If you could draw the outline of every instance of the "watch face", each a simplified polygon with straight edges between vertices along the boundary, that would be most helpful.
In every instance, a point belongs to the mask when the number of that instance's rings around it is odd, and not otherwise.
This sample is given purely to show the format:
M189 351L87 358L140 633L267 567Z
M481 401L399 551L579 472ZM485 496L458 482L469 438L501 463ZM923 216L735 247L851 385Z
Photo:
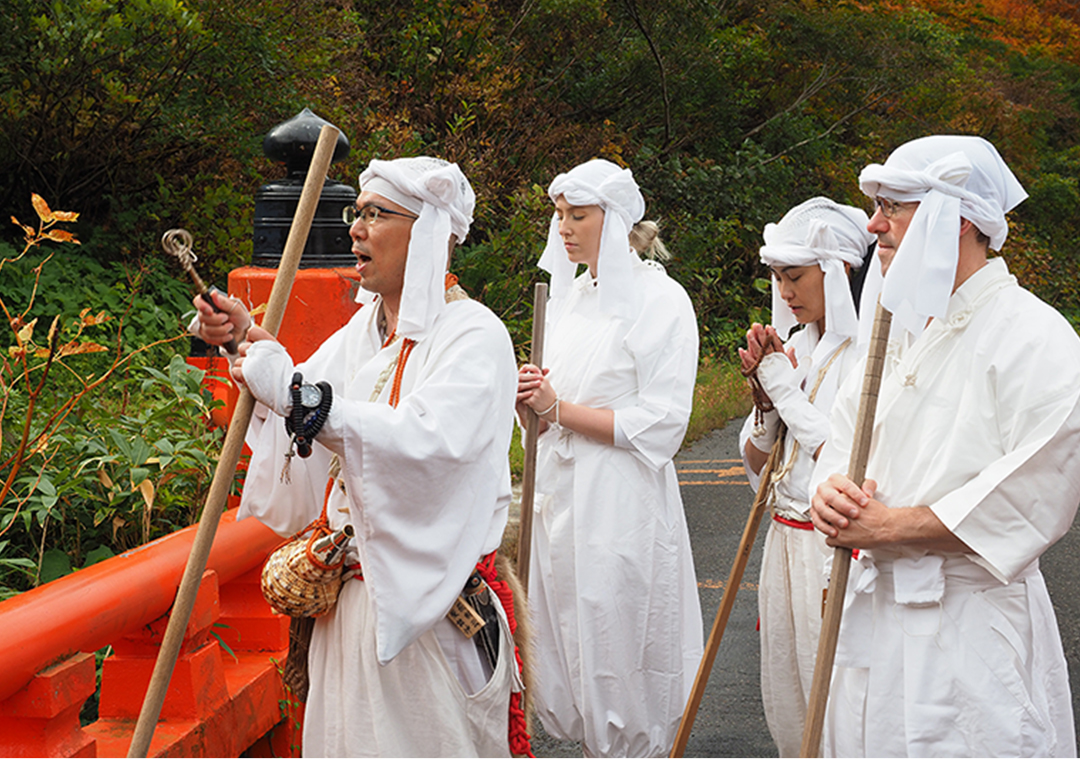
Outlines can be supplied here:
M300 387L300 398L302 407L313 408L318 407L322 399L322 393L321 389L314 385L305 384Z

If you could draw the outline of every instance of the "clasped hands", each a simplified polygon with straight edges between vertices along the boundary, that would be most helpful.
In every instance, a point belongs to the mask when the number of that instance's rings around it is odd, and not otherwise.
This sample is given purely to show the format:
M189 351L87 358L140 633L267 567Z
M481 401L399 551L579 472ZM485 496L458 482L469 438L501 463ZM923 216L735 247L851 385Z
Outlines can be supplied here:
M833 474L824 482L819 485L811 501L810 515L815 528L825 534L827 546L869 549L896 541L890 533L890 518L895 511L874 498L878 484L872 479L865 480L861 488L843 474Z
M791 362L793 368L797 368L798 364L793 347L785 350L782 342L774 327L753 323L746 334L747 342L747 349L739 348L738 351L744 376L754 372L764 356L774 353L779 353L787 355Z

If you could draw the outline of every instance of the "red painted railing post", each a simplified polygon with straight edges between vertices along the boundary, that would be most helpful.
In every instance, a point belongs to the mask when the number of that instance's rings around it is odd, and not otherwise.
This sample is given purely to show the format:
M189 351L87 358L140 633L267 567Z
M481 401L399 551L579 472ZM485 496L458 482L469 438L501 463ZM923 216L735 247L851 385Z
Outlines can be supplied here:
M161 714L162 719L196 719L210 714L227 699L228 693L225 682L221 650L216 639L211 638L210 632L220 615L218 579L214 571L205 571L185 634L179 657ZM163 616L152 623L113 642L114 654L104 660L98 717L112 719L134 719L138 716L169 616Z
M272 652L288 649L289 617L274 612L261 594L261 564L220 588L220 627L215 629L222 643L235 652Z
M79 714L84 701L95 692L95 662L93 654L78 654L38 673L23 689L0 703L0 757L96 757L96 739L81 729Z

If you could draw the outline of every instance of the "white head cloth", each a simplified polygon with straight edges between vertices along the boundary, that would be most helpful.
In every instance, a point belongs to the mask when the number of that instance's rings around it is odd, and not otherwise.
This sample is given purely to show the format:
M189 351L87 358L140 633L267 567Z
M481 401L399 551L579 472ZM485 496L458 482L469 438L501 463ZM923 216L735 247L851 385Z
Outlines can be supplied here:
M445 276L447 271L450 234L454 235L460 244L466 237L473 218L475 195L471 186L457 165L432 157L412 157L387 161L374 159L359 177L360 190L372 192L400 205L418 216L412 227L408 251L398 321L397 334L417 340L425 335L445 304Z
M765 244L760 250L762 262L770 267L806 266L817 264L824 273L825 322L827 331L845 337L855 337L858 333L858 318L844 264L857 268L862 266L863 258L875 237L867 231L868 216L861 209L839 204L825 197L814 197L789 210L777 224L766 224L763 235ZM772 285L772 325L785 341L798 320L781 295L775 276Z
M558 175L549 186L548 193L553 202L562 196L573 206L599 205L605 211L596 270L600 308L604 312L631 319L639 310L640 295L633 289L632 268L638 257L629 244L629 235L632 228L644 216L645 202L630 169L622 169L610 161L595 159L579 165L568 172ZM553 214L546 247L537 265L551 274L551 297L554 302L568 295L578 265L570 261L564 244L558 230L559 222L557 214Z
M885 276L881 297L882 305L891 311L902 327L915 335L920 335L930 317L944 318L953 288L958 260L960 219L967 219L990 238L990 248L999 251L1007 236L1008 226L1005 215L1025 199L1027 194L991 143L982 138L971 136L942 135L920 138L902 145L890 155L884 165L873 164L865 168L860 175L860 188L870 197L881 196L903 202L919 201L920 205L915 212Z

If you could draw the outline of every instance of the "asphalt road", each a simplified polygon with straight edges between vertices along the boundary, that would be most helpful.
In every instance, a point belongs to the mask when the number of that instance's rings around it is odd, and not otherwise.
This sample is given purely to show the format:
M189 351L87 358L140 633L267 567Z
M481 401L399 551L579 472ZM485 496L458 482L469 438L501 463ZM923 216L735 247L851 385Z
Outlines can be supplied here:
M776 757L777 753L766 726L760 698L757 622L757 584L765 525L763 522L742 581L687 747L686 757ZM741 419L719 429L675 458L689 527L703 614L704 636L707 641L745 524L753 497L737 450ZM1073 695L1080 693L1080 585L1075 582L1080 566L1080 528L1075 527L1043 556L1041 564L1053 601L1069 667ZM536 724L533 749L537 757L581 757L579 744L555 741ZM1079 702L1073 697L1074 714Z

